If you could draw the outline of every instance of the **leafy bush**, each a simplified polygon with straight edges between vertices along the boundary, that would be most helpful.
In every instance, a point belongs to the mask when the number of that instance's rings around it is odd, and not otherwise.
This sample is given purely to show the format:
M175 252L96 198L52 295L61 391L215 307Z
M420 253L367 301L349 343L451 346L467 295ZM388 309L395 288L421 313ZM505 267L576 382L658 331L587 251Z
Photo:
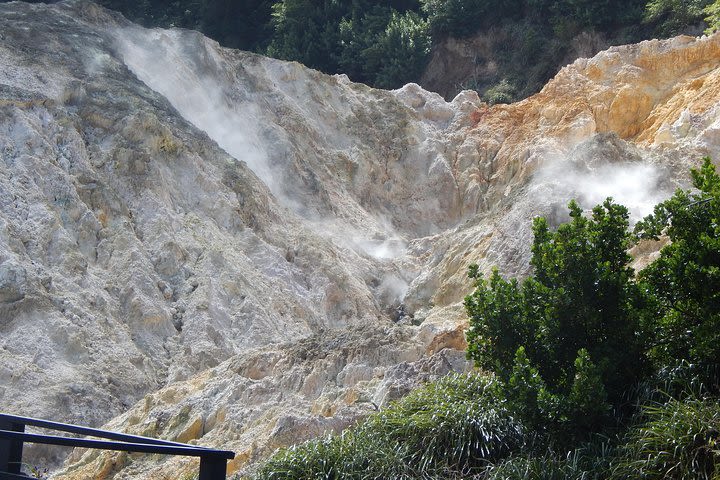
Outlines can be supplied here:
M720 29L720 0L716 0L713 2L706 6L703 10L703 12L706 16L704 20L707 23L708 27L705 31L706 34L710 34L714 33Z
M498 83L487 89L483 95L483 99L490 104L507 103L511 103L514 99L518 89L505 78Z
M653 315L657 318L656 329L657 341L653 344L651 352L659 367L673 364L680 358L704 368L716 368L720 363L720 178L709 158L705 158L702 167L691 172L696 193L680 190L670 199L657 205L652 214L636 225L636 234L642 238L658 239L660 235L667 235L672 242L661 250L660 257L640 273L641 286L656 299Z
M480 367L494 371L508 384L507 394L523 417L534 424L555 425L559 431L578 435L598 427L609 408L603 399L618 404L627 388L645 376L647 371L644 354L643 297L634 279L627 252L631 242L627 210L608 199L603 205L595 207L590 218L584 216L581 208L574 201L569 204L571 221L551 232L545 218L535 219L533 226L534 238L531 263L534 268L533 276L520 283L516 280L504 280L495 269L488 281L482 278L476 267L471 267L470 276L475 279L475 291L464 300L470 320L468 335L468 355Z
M646 21L657 23L657 30L664 35L676 35L685 32L686 29L694 24L699 24L703 19L703 10L710 3L710 0L651 0L647 3L645 17Z

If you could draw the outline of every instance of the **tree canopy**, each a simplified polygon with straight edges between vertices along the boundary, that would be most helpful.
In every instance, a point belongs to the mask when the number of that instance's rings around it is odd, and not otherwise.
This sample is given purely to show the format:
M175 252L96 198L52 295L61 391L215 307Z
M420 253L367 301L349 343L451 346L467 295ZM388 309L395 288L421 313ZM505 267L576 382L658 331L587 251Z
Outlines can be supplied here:
M476 290L464 300L471 324L467 333L468 355L477 365L498 375L505 384L507 399L526 423L550 429L571 439L583 432L597 431L612 406L621 409L634 387L650 374L684 363L694 365L698 371L715 372L720 365L720 179L710 159L705 157L701 168L691 170L694 190L678 190L673 197L655 207L654 213L636 224L634 234L630 233L627 209L609 199L586 215L576 202L569 202L570 221L551 231L544 217L533 220L532 275L523 281L503 279L495 269L486 281L474 265L469 272ZM628 249L639 239L656 239L665 235L671 242L660 251L659 257L637 275L629 265ZM718 379L708 375L713 386Z
M552 232L544 218L536 218L533 223L532 263L534 274L523 281L503 279L495 269L488 280L483 279L476 266L471 268L470 275L475 281L475 291L464 300L470 320L468 335L468 355L478 366L496 372L509 385L508 396L533 423L540 424L552 419L562 429L585 431L588 423L598 424L610 407L602 399L618 405L626 388L644 377L649 369L644 354L643 296L629 265L631 259L627 252L632 239L629 229L627 209L609 199L595 207L588 218L574 200L569 205L571 220Z
M720 362L720 177L709 158L705 158L701 168L691 171L695 191L680 190L671 198L655 207L654 213L636 225L635 232L641 238L657 239L663 234L672 242L661 250L659 258L639 274L641 287L654 299L653 314L658 320L654 326L657 339L650 352L659 364L669 364L681 358L694 364L709 365Z
M509 0L317 0L139 0L135 2L120 0L96 0L102 5L121 12L131 20L149 27L175 27L197 29L226 46L252 51L288 60L295 60L327 73L346 73L353 80L384 88L396 88L410 81L419 82L430 58L431 47L449 37L461 38L489 32L498 40L487 47L498 72L485 79L477 79L456 88L476 88L491 103L512 101L534 93L566 62L582 32L594 35L600 46L633 42L659 35L667 36L688 31L697 32L707 27L709 33L720 26L720 3L716 0Z
M709 4L703 9L703 13L706 15L705 20L708 26L704 33L711 34L719 30L720 30L720 0L716 0Z

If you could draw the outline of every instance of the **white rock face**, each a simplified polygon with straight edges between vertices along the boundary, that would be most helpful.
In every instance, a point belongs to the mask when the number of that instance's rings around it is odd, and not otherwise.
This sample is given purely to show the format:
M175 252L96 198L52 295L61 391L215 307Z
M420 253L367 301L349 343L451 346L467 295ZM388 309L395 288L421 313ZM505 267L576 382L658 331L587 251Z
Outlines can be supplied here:
M289 63L223 48L193 31L144 30L92 4L72 0L53 5L0 3L0 404L7 411L234 449L238 454L229 471L242 471L277 447L343 428L428 379L470 368L464 357L462 297L471 290L465 271L472 261L513 274L527 274L531 217L543 214L560 223L568 200L578 196L588 207L610 194L629 205L637 217L687 179L687 166L705 153L719 158L720 38L682 39L615 48L567 67L537 96L511 106L486 107L473 92L463 92L450 102L413 84L388 93ZM160 463L120 455L76 452L56 478L170 478L196 467L180 458ZM44 448L28 451L40 462L56 462L61 454ZM670 77L661 74L668 63L674 64Z

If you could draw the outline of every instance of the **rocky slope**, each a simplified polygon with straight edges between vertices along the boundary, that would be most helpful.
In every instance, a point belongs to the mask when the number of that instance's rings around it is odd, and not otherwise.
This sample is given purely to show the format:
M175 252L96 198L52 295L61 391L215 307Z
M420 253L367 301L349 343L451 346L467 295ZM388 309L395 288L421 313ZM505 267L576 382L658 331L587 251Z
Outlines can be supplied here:
M71 1L51 5L0 4L0 403L2 410L229 448L239 453L229 470L241 472L272 449L344 427L422 381L469 368L464 359L462 298L469 290L465 269L474 260L486 271L495 264L510 275L527 273L530 217L544 214L559 223L569 198L576 197L589 207L609 194L630 206L637 217L687 179L687 168L700 156L720 151L720 38L679 38L611 49L566 67L541 93L517 104L489 108L468 91L449 102L412 84L388 93L288 63L226 49L192 31L144 30L90 3ZM75 451L56 478L178 478L194 468L191 461ZM58 461L62 453L38 448L27 452L40 462Z

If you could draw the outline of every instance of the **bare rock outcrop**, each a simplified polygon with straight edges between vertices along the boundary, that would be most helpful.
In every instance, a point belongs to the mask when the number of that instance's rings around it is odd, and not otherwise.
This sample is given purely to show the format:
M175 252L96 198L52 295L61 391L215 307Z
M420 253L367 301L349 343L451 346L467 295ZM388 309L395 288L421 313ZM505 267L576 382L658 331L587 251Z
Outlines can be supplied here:
M635 218L687 180L687 168L702 155L720 156L720 37L678 38L610 49L568 66L537 95L517 104L488 107L470 90L450 102L411 83L396 91L381 91L289 63L222 48L194 31L142 29L89 2L67 1L52 5L0 3L0 399L4 410L237 450L230 472L242 472L273 449L345 427L426 380L470 368L464 357L463 296L470 292L466 266L477 261L485 272L496 264L505 274L527 274L531 217L545 214L555 223L564 220L566 202L575 196L588 208L609 194L630 207ZM161 461L118 454L75 451L56 478L177 478L195 467L181 459ZM33 455L55 461L59 453L37 448Z

